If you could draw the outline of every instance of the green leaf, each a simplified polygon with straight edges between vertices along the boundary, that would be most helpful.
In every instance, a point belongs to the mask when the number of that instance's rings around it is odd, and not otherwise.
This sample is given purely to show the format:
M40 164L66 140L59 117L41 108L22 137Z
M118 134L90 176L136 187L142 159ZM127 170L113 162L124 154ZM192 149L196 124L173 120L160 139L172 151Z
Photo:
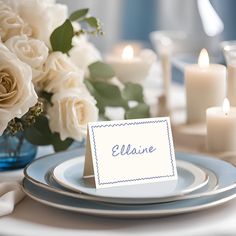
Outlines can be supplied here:
M122 98L120 90L116 85L114 85L101 81L93 81L92 84L96 92L95 93L95 98L101 102L104 106L120 106L126 108L128 106L126 101Z
M95 89L92 84L92 82L91 82L87 79L85 79L84 82L87 88L92 95L93 95L97 102L96 106L98 107L99 111L100 114L104 114L105 112L105 105L102 101L102 99Z
M35 125L25 130L24 133L25 138L31 143L35 145L50 145L52 141L51 138L51 131L50 131L47 118L43 116L39 116L37 119Z
M44 116L39 116L34 126L29 128L24 131L24 135L27 140L31 143L35 145L53 145L54 149L56 152L60 151L65 150L73 143L73 139L69 139L69 138L63 141L60 138L59 134L57 133L52 133L49 127L48 119Z
M87 22L90 27L98 29L99 27L100 29L100 23L98 19L94 17L88 17L90 18L85 18L84 21Z
M50 40L53 51L60 51L63 53L67 53L72 47L72 39L74 35L74 31L73 28L71 21L67 19L62 25L55 29L51 35Z
M85 84L87 87L90 93L93 95L97 102L97 106L100 114L104 114L106 105L107 106L119 107L123 107L124 109L128 109L128 105L127 101L122 98L121 93L119 89L116 85L113 85L103 81L97 81L87 80L89 79L85 80Z
M45 145L49 145L51 144L51 140L50 140L46 137L45 139L45 135L39 131L39 130L34 127L33 127L26 129L24 132L24 136L31 144L36 145L44 146Z
M87 14L89 10L88 8L84 8L86 9L81 9L74 12L70 15L69 19L72 21L80 20L84 18Z
M91 64L90 64L88 68L89 69L90 75L93 79L109 79L115 76L115 74L113 70L110 65L107 64L99 61L96 62Z
M92 95L95 95L96 92L91 82L87 79L85 79L84 82L87 88Z
M125 119L131 119L146 118L150 117L149 107L148 105L144 103L142 103L138 104L136 107L130 108L130 109L126 111L125 115Z
M122 91L122 95L124 99L131 101L137 101L142 103L144 102L143 97L143 89L141 85L133 83L127 83L126 82L125 87Z
M72 144L74 140L70 138L68 138L63 141L61 140L59 134L57 133L53 133L55 134L51 134L53 135L52 142L53 147L56 153L57 152L62 151L68 149L71 144Z

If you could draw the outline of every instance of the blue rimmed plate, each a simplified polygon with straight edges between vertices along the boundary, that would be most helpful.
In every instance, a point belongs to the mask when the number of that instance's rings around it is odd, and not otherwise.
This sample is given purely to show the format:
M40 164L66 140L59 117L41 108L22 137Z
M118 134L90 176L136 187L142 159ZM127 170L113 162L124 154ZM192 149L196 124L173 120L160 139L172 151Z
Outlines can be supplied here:
M176 153L177 160L181 160L186 161L193 163L203 169L209 176L209 180L206 186L189 194L182 196L170 198L166 198L150 199L150 201L145 203L152 203L174 201L193 198L200 198L198 197L213 195L236 187L236 174L235 167L228 163L214 158L210 158L205 156L186 153ZM57 184L52 178L52 170L57 166L65 161L84 154L84 150L69 150L71 151L63 152L41 158L36 160L25 169L25 176L29 181L38 186L48 190L52 192L59 193L65 196L69 196L81 199L84 199L94 201L113 202L124 204L138 204L134 201L130 202L118 201L120 199L106 198L99 198L91 196L85 194L81 194L69 191Z

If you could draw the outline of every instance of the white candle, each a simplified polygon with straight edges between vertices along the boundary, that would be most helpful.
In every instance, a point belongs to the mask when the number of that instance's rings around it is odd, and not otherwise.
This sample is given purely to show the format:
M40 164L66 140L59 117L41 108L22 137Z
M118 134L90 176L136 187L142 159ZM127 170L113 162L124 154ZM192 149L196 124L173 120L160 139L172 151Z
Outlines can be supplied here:
M123 50L121 55L120 56L114 55L108 55L106 59L106 62L111 65L111 66L114 70L117 77L123 82L139 82L145 79L147 76L149 72L151 66L156 59L156 58L155 54L148 50L142 50L140 54L135 56L133 47L131 45L127 45Z
M224 98L226 91L226 67L222 65L218 64L209 64L209 57L207 52L204 48L200 54L198 64L188 65L185 70L185 81L186 91L187 113L187 123L201 123L205 122L206 118L206 109L213 106L219 106Z
M212 107L207 109L207 147L209 152L219 152L232 151L236 151L236 107L231 107L230 109L230 105L228 99L224 99L223 107Z

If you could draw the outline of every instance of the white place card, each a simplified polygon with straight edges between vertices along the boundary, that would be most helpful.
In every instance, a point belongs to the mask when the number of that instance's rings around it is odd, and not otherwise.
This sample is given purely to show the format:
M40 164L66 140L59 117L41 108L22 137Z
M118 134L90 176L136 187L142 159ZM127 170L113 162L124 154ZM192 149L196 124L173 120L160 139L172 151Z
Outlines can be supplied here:
M103 188L115 186L130 185L150 183L165 181L169 182L177 180L177 174L175 156L170 121L168 117L164 117L160 118L155 118L128 120L116 121L93 122L88 124L88 128L86 152L84 172L84 178L94 176L96 185L96 188Z

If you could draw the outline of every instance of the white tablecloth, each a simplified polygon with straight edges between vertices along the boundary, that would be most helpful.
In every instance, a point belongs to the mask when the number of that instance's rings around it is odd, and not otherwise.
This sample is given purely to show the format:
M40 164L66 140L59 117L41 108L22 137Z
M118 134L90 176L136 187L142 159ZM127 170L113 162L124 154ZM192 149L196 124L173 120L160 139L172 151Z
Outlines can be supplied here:
M80 235L84 236L89 235L103 236L108 235L138 235L173 236L232 236L236 236L236 199L221 206L195 213L181 215L156 219L136 220L118 220L106 218L93 217L70 212L49 207L32 200L26 196L16 207L13 214L0 218L0 235L35 236L50 235L61 236ZM20 179L23 176L22 171L13 171L11 172L0 173L0 181ZM174 89L175 93L174 101L178 97L178 102L183 104L183 90L176 85ZM154 91L148 90L149 98L154 104L156 95L155 87L150 84ZM40 149L39 155L50 152L51 150Z
M98 236L113 235L134 235L177 236L236 236L236 199L224 205L211 209L195 213L157 219L135 220L119 220L86 216L57 209L40 204L26 197L22 202L18 204L13 214L0 219L0 235L9 235L36 236L49 235L62 236L82 235L80 236L94 235Z

